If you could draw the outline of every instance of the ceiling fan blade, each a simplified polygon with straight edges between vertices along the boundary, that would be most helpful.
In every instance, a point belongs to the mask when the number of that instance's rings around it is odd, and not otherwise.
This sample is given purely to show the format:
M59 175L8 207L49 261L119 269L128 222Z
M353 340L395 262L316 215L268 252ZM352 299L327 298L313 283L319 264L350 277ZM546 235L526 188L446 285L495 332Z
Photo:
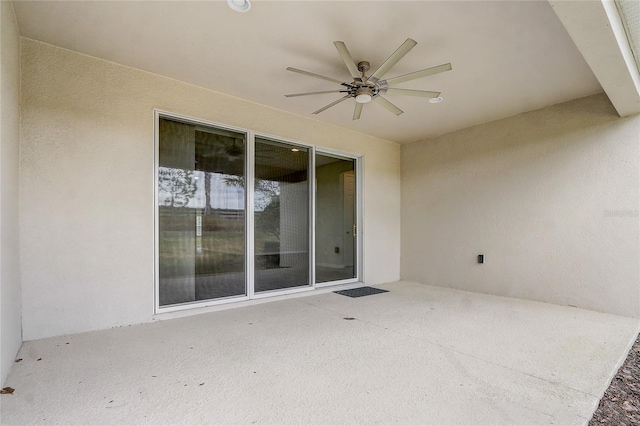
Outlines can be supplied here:
M363 104L358 102L356 102L355 108L353 116L353 120L357 120L360 119L361 114L363 106Z
M417 96L422 97L435 98L439 96L442 92L427 91L408 89L388 88L386 90L386 94L396 95Z
M370 77L374 82L380 79L401 59L418 43L410 38L408 38Z
M333 82L340 84L343 84L343 82L333 78L324 76L314 73L294 68L290 67L289 66L286 70L298 73L304 75L321 79Z
M355 63L344 42L340 41L334 41L334 44L348 69L352 77L356 80L361 80L361 75Z
M451 63L445 64L430 68L391 78L385 80L389 85L396 84L412 80L439 73L451 70L452 68Z
M326 91L308 92L302 93L288 94L284 96L286 97L294 97L312 95L322 94L335 93L348 93L348 91L346 90L328 90L330 91Z
M314 112L312 113L314 114L318 114L324 111L329 108L330 108L347 99L351 97L351 95L347 95L337 100Z
M376 96L375 98L374 96L374 101L375 101L396 115L399 115L403 113L403 111L390 102L384 98L380 96Z

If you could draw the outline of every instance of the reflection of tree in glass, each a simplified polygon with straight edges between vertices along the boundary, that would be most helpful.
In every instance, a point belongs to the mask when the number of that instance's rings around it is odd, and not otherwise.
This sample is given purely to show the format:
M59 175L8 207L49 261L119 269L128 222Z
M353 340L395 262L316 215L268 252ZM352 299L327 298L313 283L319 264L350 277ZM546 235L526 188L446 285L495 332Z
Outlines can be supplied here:
M266 234L272 234L280 241L280 201L279 197L273 197L270 201L260 213L256 215L255 222L257 230Z
M256 179L255 182L254 207L256 211L263 211L274 198L279 200L280 192L280 186L279 182L275 181ZM225 176L224 181L228 186L243 188L244 190L245 185L244 176Z
M174 207L185 207L194 196L196 191L196 186L192 171L173 168L159 167L159 178L158 182L159 186L159 196L164 198L164 205Z
M227 186L234 187L243 188L244 190L244 177L242 176L225 175L223 179L223 180Z
M256 213L255 221L256 229L262 233L274 235L279 241L280 237L280 185L278 181L255 179L254 206ZM244 177L240 176L227 176L224 180L228 186L239 187L244 189L245 183Z
M204 171L205 177L205 205L204 214L209 216L212 212L211 205L211 173Z
M256 179L255 184L255 189L254 204L256 212L262 212L256 215L256 225L260 231L270 234L274 234L279 240L279 227L280 189L280 185L278 181L262 180ZM273 222L271 224L267 223L267 219Z

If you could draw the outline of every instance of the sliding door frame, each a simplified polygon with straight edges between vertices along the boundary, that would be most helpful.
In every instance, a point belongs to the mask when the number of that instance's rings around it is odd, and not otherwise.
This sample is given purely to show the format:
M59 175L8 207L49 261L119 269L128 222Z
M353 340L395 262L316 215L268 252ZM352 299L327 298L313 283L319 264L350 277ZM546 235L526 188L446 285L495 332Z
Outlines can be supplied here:
M154 109L154 195L153 199L154 207L154 313L158 314L223 304L239 301L245 301L250 299L251 294L249 261L253 264L253 259L246 259L248 235L253 232L252 223L249 219L250 210L245 210L245 295L231 296L221 298L187 302L165 306L160 306L159 283L159 210L158 200L159 142L159 123L161 118L180 121L187 124L207 126L223 130L228 130L246 135L245 146L245 192L244 196L245 208L249 201L253 199L253 181L249 181L248 176L253 176L253 172L250 168L249 160L253 155L252 149L253 133L249 130L194 118L175 113Z
M315 164L315 147L312 145L281 137L262 133L254 133L252 144L255 151L255 139L258 138L274 142L288 145L292 148L300 147L308 150L308 158L307 185L309 197L309 215L308 219L309 227L309 268L308 285L281 289L271 290L256 293L253 285L251 285L252 299L258 299L270 297L311 291L315 289L314 280L314 259L315 247L313 243L314 237L314 223L313 219L315 200L315 195L313 192L313 184L315 177L315 171L313 168ZM253 238L249 244L249 251L247 255L253 258L255 257L255 244ZM254 217L254 204L251 204L252 217ZM252 231L254 231L253 224L256 222L252 222ZM252 180L252 184L256 181Z
M314 214L313 228L314 240L314 258L313 267L315 288L321 288L351 283L364 282L363 271L363 249L364 245L363 230L363 187L363 157L342 151L338 150L320 147L316 147L315 152L317 154L329 156L346 160L352 160L356 163L354 168L355 176L356 204L356 236L354 259L356 263L355 271L356 275L354 278L320 283L315 283L315 230L316 226L315 207L313 212ZM313 173L314 183L314 202L316 189L315 186L315 153L314 155L314 169Z
M158 109L154 109L153 117L154 123L153 205L154 217L154 313L158 314L219 305L283 295L312 291L318 288L361 282L364 280L363 274L364 244L363 219L364 215L363 206L363 157L346 152L327 148L320 148L311 144L263 133L257 133L251 130L200 119ZM159 289L159 216L158 193L159 147L159 122L161 118L173 119L189 124L206 126L246 134L245 149L245 192L244 196L245 208L245 295L233 296L216 299L188 302L166 306L160 306ZM255 180L255 141L256 137L308 149L308 155L309 231L309 285L255 293L255 230L254 226L255 212L254 198ZM354 258L356 262L356 277L352 279L319 283L315 282L315 274L316 182L316 153L334 156L355 161L356 187L356 251Z

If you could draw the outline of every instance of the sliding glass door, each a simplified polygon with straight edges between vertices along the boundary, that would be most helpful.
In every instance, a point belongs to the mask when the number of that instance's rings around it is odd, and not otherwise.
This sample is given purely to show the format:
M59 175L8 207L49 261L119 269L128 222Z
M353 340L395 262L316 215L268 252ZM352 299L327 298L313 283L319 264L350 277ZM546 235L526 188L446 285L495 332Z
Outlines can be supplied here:
M310 238L309 221L309 149L277 141L256 137L255 142L254 228L255 242L255 267L254 282L256 293L310 285L309 268L309 244Z
M357 159L317 151L312 147L200 122L157 113L156 225L156 308L159 312L266 296L310 289L316 286L358 281L358 220Z
M316 191L315 268L315 283L322 283L355 279L357 275L357 213L356 180L356 163L355 159L341 157L329 154L317 153L315 163Z
M158 146L157 193L157 224L159 306L171 305L243 295L247 294L245 275L245 204L244 181L246 134L176 121L161 117L158 124L159 142Z

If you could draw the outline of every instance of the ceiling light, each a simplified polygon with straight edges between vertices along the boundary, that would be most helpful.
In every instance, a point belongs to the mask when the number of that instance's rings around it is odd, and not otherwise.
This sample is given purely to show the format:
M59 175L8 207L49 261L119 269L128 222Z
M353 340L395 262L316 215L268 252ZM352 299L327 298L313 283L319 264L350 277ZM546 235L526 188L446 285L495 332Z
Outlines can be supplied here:
M441 97L437 97L433 98L430 98L429 101L430 103L435 104L443 102L443 98Z
M373 93L371 89L367 87L364 87L357 89L355 98L356 102L363 104L370 102L372 98Z
M299 149L296 148L292 148L291 151L294 152L299 152Z
M240 12L246 12L250 10L251 8L251 4L250 0L227 0L229 7L235 11Z

